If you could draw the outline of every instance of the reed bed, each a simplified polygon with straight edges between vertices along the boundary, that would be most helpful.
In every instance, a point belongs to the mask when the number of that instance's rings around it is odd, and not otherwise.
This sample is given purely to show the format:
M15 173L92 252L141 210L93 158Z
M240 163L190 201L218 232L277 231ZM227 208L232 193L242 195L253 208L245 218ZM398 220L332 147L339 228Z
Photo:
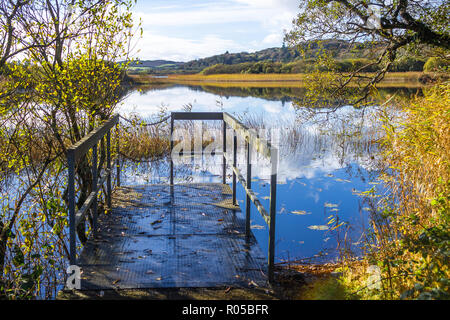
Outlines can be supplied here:
M449 283L450 267L449 261L450 247L450 84L447 82L426 90L423 96L407 103L402 101L399 106L404 112L394 119L391 114L386 112L382 114L385 136L382 140L384 172L382 178L388 194L377 194L377 190L372 190L366 195L373 195L371 229L366 238L366 254L363 259L363 264L353 265L349 262L343 267L344 273L343 279L348 289L360 298L375 299L450 299ZM369 267L377 272L375 281Z

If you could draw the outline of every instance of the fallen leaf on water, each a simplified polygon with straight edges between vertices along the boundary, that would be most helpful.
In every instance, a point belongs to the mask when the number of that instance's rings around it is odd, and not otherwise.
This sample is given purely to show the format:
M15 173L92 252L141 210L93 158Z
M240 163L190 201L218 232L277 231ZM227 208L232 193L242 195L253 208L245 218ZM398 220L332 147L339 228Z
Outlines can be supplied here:
M335 181L340 182L345 182L349 183L352 181L345 179L336 178Z
M249 282L249 285L252 286L258 287L258 286L253 280Z
M118 279L114 281L111 283L114 285L121 281L122 280Z
M154 224L160 223L163 221L161 220L156 220L152 222L151 221L151 225L156 225Z
M156 278L157 281L161 281L162 279L162 277L160 277Z
M291 211L291 213L299 215L306 215L311 214L311 212L307 212L302 210L298 210L296 211Z
M309 229L314 230L328 230L329 228L328 226L324 225L312 225L308 227Z
M231 289L231 287L228 287L225 291L225 293L228 293Z
M251 229L263 229L266 227L259 225L253 225L252 224Z
M338 204L336 204L325 202L324 206L327 207L331 208L338 207Z
M224 221L224 219L218 219L218 221Z
M154 274L154 271L153 270L149 270L145 273L148 274Z

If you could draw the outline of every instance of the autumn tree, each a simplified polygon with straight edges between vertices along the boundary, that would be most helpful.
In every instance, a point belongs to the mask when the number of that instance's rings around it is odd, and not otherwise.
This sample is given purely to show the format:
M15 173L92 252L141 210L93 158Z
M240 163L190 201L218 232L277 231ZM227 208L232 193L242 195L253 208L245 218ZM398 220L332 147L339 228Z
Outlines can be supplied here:
M318 91L323 84L330 83L334 84L326 93L341 96L348 93L348 84L353 83L359 83L358 98L354 97L350 100L357 105L365 99L376 84L381 81L402 52L410 51L422 52L426 50L434 50L434 54L439 54L448 58L448 51L450 47L450 38L448 25L449 9L450 5L448 1L378 0L373 1L347 0L307 0L300 3L300 12L294 20L293 28L286 36L286 40L290 45L304 47L305 41L329 39L345 39L356 45L365 42L374 59L369 63L354 69L351 73L343 74L336 76L331 75L334 71L331 59L325 51L318 60L318 65L324 64L331 68L331 73L322 79L323 83L316 83L314 90ZM370 76L362 74L374 66L378 66L379 71ZM317 75L312 75L311 80L318 79Z
M25 288L28 293L36 289L45 268L52 269L58 257L64 259L68 256L66 232L67 220L67 188L65 174L67 166L65 155L68 147L81 139L97 126L110 117L121 96L121 82L126 64L118 64L119 60L127 60L134 31L132 18L130 10L134 1L104 0L19 0L3 2L0 8L2 12L0 31L4 36L0 54L3 79L0 88L0 138L3 143L0 148L0 167L3 177L15 181L14 195L3 201L0 229L0 272L3 282L3 289L21 284L26 276L32 285ZM89 168L91 161L87 155L76 165L78 206L84 202L92 187L92 177ZM106 159L103 142L100 149L99 168ZM84 240L84 230L79 230L80 239Z

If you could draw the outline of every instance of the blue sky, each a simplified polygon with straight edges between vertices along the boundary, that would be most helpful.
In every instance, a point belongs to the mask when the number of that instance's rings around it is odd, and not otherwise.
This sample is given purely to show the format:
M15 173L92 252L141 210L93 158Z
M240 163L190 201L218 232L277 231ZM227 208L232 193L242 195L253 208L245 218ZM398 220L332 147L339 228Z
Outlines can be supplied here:
M231 53L244 51L251 52L270 47L281 46L285 30L290 30L292 21L298 11L297 7L300 0L215 0L138 0L133 10L135 17L142 19L143 37L137 41L133 56L145 60L162 59L180 61L187 61L223 53L227 51Z

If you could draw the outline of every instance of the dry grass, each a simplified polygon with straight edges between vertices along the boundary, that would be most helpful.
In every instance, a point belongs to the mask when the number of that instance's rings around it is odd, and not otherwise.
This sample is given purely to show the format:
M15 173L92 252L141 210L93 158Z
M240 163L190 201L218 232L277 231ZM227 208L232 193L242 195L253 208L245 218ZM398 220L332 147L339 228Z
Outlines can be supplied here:
M425 91L424 97L418 98L414 101L402 104L403 114L399 119L393 119L388 113L384 117L386 136L384 140L384 162L390 168L384 174L383 178L390 194L383 201L376 204L378 211L372 218L372 233L368 236L369 253L366 259L380 266L382 279L382 289L378 294L384 299L412 298L427 299L442 299L450 297L449 281L450 271L449 262L450 240L450 83L443 83Z
M154 78L150 75L129 75L137 84L149 84L160 85L166 83L172 83L192 85L212 85L220 87L280 87L301 88L306 86L305 81L307 74L218 74L212 75L192 74L190 75L170 75L165 78ZM395 73L388 73L383 81L377 86L382 87L419 87L423 85L418 80L423 73L419 72L399 72Z

